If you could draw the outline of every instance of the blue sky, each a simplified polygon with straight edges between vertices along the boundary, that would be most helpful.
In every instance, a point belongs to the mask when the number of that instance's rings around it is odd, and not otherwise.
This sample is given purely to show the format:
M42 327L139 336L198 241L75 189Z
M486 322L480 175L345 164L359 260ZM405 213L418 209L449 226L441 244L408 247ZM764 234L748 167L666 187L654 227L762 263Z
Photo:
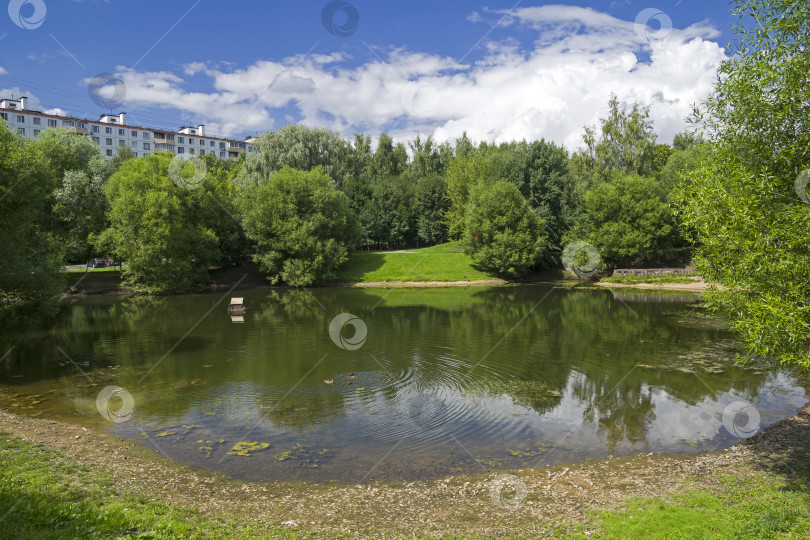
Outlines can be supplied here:
M623 101L649 104L661 139L667 143L681 128L691 105L707 95L734 22L724 1L672 0L557 1L387 2L380 1L216 2L212 0L131 1L115 0L10 0L8 17L0 18L0 87L3 96L27 94L40 109L93 118L104 112L127 112L129 122L162 129L205 123L209 132L239 138L296 122L333 129L348 137L358 129L374 136L388 130L398 139L431 135L440 140L452 140L466 130L473 138L497 141L544 137L575 148L584 125L598 121L612 91ZM94 101L87 86L110 79L99 87Z

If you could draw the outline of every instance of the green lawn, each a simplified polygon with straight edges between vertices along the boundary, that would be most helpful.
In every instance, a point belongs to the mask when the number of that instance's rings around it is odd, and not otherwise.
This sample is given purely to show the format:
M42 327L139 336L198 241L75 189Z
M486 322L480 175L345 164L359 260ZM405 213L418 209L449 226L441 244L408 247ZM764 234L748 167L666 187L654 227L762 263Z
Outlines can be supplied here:
M810 538L810 493L805 486L786 486L780 479L771 476L745 479L726 477L715 493L687 492L674 495L672 502L657 498L632 500L622 511L595 513L600 531L599 538L622 539L628 538L673 539L757 538Z
M352 253L349 260L339 273L339 281L348 282L426 281L456 281L497 279L497 276L473 268L471 258L463 252L457 241L426 248L405 250L401 253L394 253L387 251L357 251Z

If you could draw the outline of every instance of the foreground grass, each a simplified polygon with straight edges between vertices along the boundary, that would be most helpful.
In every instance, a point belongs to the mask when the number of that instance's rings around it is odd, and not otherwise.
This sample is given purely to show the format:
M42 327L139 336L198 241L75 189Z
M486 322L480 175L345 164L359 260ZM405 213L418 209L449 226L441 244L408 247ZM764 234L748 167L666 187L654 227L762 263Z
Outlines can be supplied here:
M204 516L198 512L160 503L150 502L149 498L129 494L117 488L112 479L72 463L61 453L0 433L0 538L116 538L131 537L155 539L226 537L248 537L299 538L293 531L274 529L266 525L240 524L228 517Z
M627 276L613 276L602 278L600 281L604 283L631 284L691 284L695 283L698 276L694 275L666 275L634 276L631 275Z
M691 491L675 495L672 501L660 499L637 499L630 501L622 511L596 513L601 538L652 538L681 539L738 538L810 538L810 491L805 487L789 487L777 477L767 476L742 479L725 477L716 493L695 492Z
M339 273L339 281L350 282L425 281L461 281L497 279L497 276L473 268L471 258L465 254L456 241L432 247L408 250L400 253L381 251L365 252L361 251L353 252L349 260Z

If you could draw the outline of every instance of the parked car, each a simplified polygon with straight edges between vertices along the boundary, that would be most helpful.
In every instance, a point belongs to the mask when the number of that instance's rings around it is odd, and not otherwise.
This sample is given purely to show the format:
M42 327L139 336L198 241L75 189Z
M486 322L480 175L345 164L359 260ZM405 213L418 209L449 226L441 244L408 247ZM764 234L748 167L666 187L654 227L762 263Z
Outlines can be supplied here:
M108 266L105 258L95 258L90 260L89 260L87 264L87 267L92 268L103 268Z

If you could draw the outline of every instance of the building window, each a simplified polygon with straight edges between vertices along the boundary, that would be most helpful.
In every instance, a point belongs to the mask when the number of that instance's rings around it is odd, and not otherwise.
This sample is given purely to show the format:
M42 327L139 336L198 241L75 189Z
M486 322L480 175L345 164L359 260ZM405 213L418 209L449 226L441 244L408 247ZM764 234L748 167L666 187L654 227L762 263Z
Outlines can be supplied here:
M37 137L41 132L41 130L35 129L34 130L34 137Z
M209 145L210 147L214 147L215 145L215 141L211 140L213 141L209 141Z
M119 129L118 131L118 135L122 137L125 136L125 130L123 129Z
M25 121L25 116L21 115L17 115L17 123L24 123Z
M180 136L178 136L177 139L178 144L184 144L184 137Z
M177 149L177 153L180 154L184 154L185 152L185 148L183 147L178 147Z
M7 113L0 113L0 118L5 121L7 122L8 121L8 117Z
M92 139L95 143L100 144L100 140L99 137L97 137L93 136Z
M220 158L224 158L226 157L225 152L221 151L220 154Z
M201 139L200 142L200 146L204 146L205 145L205 141Z
M195 149L192 147L193 148L189 148L189 152L190 154L194 154L195 153Z
M57 127L57 121L53 119L49 119L47 123L48 125L48 127Z
M138 134L138 132L134 130L131 131L131 136L135 138L137 138Z
M111 146L113 144L112 139L113 138L106 138L105 143L107 146Z
M94 133L98 133L99 131L99 126L95 125L93 125L92 128L92 132Z
M169 134L165 136L166 140L169 140L174 141L175 139L175 135L173 134Z
M131 144L131 148L133 149L137 149L137 143L136 141L132 141Z
M150 143L144 142L143 145L143 149L146 150L150 150Z
M105 133L108 134L112 134L112 128L108 127L105 127Z
M193 138L189 138L188 144L191 145L195 144L194 143L194 139Z
M225 149L225 142L220 142L219 144L219 148L221 149Z
M25 136L25 128L17 128L17 131L18 135Z
M114 156L113 155L112 149L106 149L106 156L110 157Z
M34 125L41 125L41 118L37 117L34 117L32 120Z
M149 139L150 137L149 138L149 133L147 132L143 132L143 139Z

